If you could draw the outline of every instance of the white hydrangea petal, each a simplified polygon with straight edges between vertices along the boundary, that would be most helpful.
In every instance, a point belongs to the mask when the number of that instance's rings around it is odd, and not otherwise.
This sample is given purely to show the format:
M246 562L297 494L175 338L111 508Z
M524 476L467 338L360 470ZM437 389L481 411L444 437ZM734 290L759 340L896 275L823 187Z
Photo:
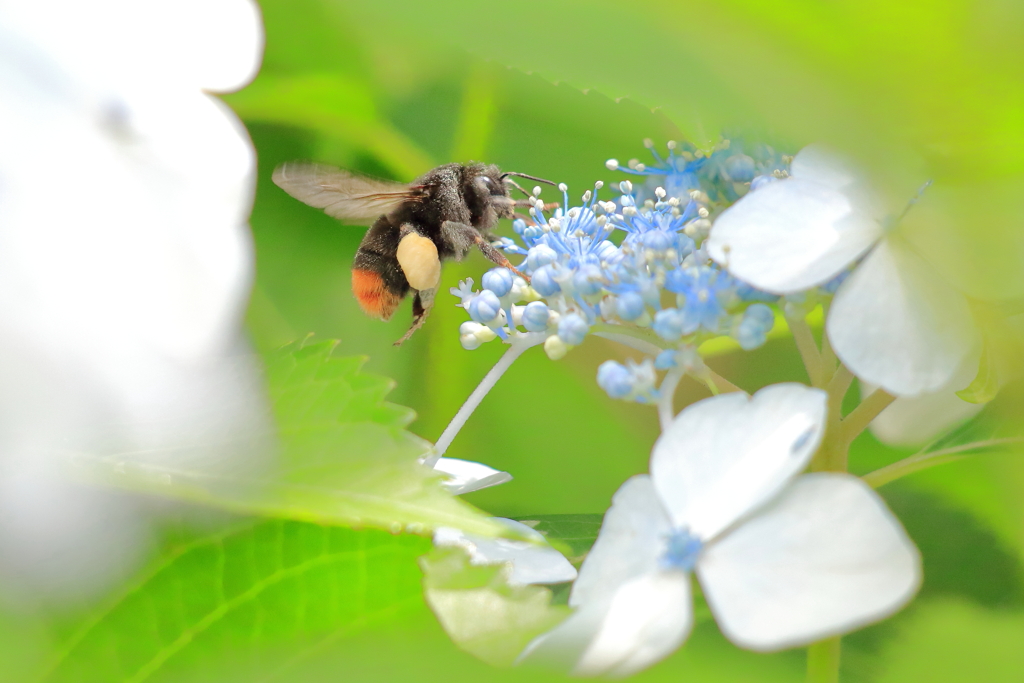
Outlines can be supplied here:
M693 615L689 574L682 572L658 572L637 577L620 587L604 599L581 608L556 628L531 642L520 658L520 663L543 664L565 670L576 676L598 676L625 677L651 666L670 654L684 642L692 627Z
M597 540L589 552L571 592L569 604L575 606L603 600L620 586L636 577L655 571L672 527L667 511L663 507L648 475L637 475L626 481L613 496L612 505L606 513Z
M441 457L435 464L433 469L445 475L446 479L441 482L443 487L455 496L508 482L514 478L507 472L497 470L480 463L458 459Z
M927 263L900 242L887 238L883 239L840 287L832 303L826 326L832 346L840 359L861 380L877 385L897 396L911 396L939 390L965 365L976 371L980 352L979 336L965 297L940 278Z
M974 416L984 408L983 404L968 403L955 394L973 381L977 369L965 363L947 385L935 392L911 397L899 397L870 423L870 430L879 441L894 446L917 446L925 444L954 426ZM869 383L861 382L861 394L864 398L878 387Z
M921 582L920 558L916 548L879 496L858 478L844 474L822 473L801 476L770 506L705 549L695 567L705 595L723 633L736 644L753 650L768 651L804 645L834 635L844 633L892 614L911 599Z
M887 213L884 202L871 188L865 175L847 158L836 151L816 142L805 147L793 158L790 168L790 175L798 179L812 181L840 191L849 198L860 214L879 220L885 220Z
M441 547L460 547L467 551L472 565L486 565L510 563L511 569L508 579L509 583L515 585L564 583L577 578L577 571L561 553L547 545L543 535L520 522L504 518L493 518L498 522L532 540L526 541L498 538L488 538L465 533L458 529L443 527L436 529L433 540L435 545Z
M651 478L661 500L669 511L675 525L706 541L775 496L789 480L803 470L817 448L824 431L827 399L825 392L794 383L771 385L750 397L740 393L724 394L700 401L682 411L655 444L651 460Z
M714 222L707 242L709 255L736 277L759 289L776 294L787 294L807 289L830 280L866 251L882 235L882 226L877 220L861 212L845 193L822 184L797 177L772 183L748 194L722 213Z
M0 22L27 36L63 67L74 72L77 80L108 88L139 88L151 84L161 87L183 86L187 88L225 91L238 89L254 77L262 58L263 32L259 9L252 0L183 0L174 3L140 2L133 0L96 0L88 3L60 3L60 21L54 21L52 4L11 2L0 4Z

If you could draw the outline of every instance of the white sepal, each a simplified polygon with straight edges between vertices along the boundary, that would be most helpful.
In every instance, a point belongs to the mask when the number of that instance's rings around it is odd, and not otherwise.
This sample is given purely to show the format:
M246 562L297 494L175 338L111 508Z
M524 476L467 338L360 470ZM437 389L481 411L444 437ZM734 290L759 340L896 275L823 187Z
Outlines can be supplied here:
M603 600L620 586L632 579L657 570L659 557L672 530L671 522L648 475L637 475L626 481L614 495L611 508L606 512L597 540L589 552L570 596L569 605L576 606Z
M912 396L938 390L951 381L958 370L965 365L976 371L980 350L980 339L965 297L940 278L926 262L896 239L887 238L878 245L839 288L833 301L826 325L830 341L838 357L861 380L877 385L896 396Z
M512 481L512 477L509 473L494 469L480 463L458 459L441 457L432 468L446 476L441 485L455 496Z
M750 397L740 393L723 394L697 403L682 411L655 444L651 460L651 479L675 526L707 541L772 498L806 466L819 444L824 430L827 397L824 391L793 383L768 386Z
M441 527L435 530L433 541L437 547L459 547L466 550L473 565L509 564L510 570L507 581L512 585L549 584L573 581L577 576L577 571L562 554L547 544L542 534L519 522L504 518L493 519L530 540L526 541L500 538L489 538L465 533L455 528Z
M820 473L800 477L773 504L705 549L695 568L705 595L723 633L737 645L754 650L767 651L805 645L830 636L846 632L888 616L908 602L916 592L921 580L920 558L916 548L879 496L858 478L844 474Z

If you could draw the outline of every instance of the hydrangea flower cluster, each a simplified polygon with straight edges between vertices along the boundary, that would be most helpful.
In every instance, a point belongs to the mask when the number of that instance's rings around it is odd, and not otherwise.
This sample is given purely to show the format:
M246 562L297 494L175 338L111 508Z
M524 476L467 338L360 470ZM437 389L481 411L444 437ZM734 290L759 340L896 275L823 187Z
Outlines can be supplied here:
M649 167L633 162L622 170L662 182L651 190L622 180L616 201L598 199L601 181L583 195L579 204L571 206L567 186L559 185L564 203L549 214L539 197L540 187L533 190L529 220L519 218L513 223L519 242L504 237L498 247L526 258L519 268L530 276L530 283L501 267L484 274L479 291L470 278L451 290L472 319L460 325L460 342L470 350L497 338L509 343L519 338L531 344L542 343L549 358L559 359L593 332L609 337L624 333L643 336L662 351L653 361L626 365L610 360L599 370L598 383L611 397L648 403L658 399L655 371L675 367L704 341L721 336L732 336L745 351L763 346L776 318L767 304L781 297L757 289L736 278L711 259L705 243L712 229L712 215L757 183L762 185L787 175L787 158L762 145L757 159L743 153L741 145L722 144L710 155L683 149L671 142L667 159L653 152L657 163ZM790 297L798 303L807 299L806 292ZM617 160L609 160L608 168L619 168ZM829 295L830 282L820 290Z
M600 182L572 207L564 184L561 207L549 214L534 188L529 218L513 222L519 240L503 239L498 247L526 258L519 266L530 282L500 267L484 274L479 291L469 279L451 290L471 318L459 330L467 350L499 338L510 347L457 413L425 463L445 472L444 450L484 395L524 350L538 344L556 361L591 335L608 337L644 354L643 360L605 361L597 370L597 384L612 398L657 404L662 433L652 453L649 475L638 475L621 486L569 593L570 616L532 638L516 659L521 664L540 664L576 675L629 676L657 662L684 643L693 625L692 578L696 578L722 633L740 647L762 651L808 645L814 652L816 681L838 677L838 636L894 613L912 599L922 579L918 551L873 488L911 472L943 451L909 457L860 478L848 474L849 444L870 425L888 443L925 442L978 410L965 386L979 383L978 335L965 296L946 283L897 233L903 214L891 213L876 191L843 159L814 145L789 158L769 148L722 143L709 153L670 143L668 155L648 167L632 159L623 169L612 159L607 167L647 178L641 187L624 180L614 201L599 199ZM700 348L707 340L729 336L745 351L763 346L779 313L785 318L812 385L776 384L750 396L703 364ZM488 556L474 546L474 562L529 566L532 583L557 583L564 574L558 554L539 546ZM671 397L684 373L704 381L715 395L676 413ZM509 475L479 466L448 488L472 490ZM845 415L843 401L857 377L863 400ZM808 314L821 303L825 325L818 340L808 321Z

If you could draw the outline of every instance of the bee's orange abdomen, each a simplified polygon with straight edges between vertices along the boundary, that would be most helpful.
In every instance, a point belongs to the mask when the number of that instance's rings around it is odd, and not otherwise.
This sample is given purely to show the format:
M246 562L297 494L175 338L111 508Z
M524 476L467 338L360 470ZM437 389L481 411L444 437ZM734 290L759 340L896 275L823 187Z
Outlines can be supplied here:
M359 269L352 269L352 284L353 292L362 309L369 315L386 321L390 318L401 302L402 296L396 294L388 289L381 275L371 270Z

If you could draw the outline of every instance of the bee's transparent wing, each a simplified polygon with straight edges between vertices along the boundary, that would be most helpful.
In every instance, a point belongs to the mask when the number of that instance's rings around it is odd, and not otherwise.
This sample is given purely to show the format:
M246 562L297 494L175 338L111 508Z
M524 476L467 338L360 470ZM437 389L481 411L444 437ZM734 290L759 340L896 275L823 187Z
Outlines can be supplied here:
M332 167L308 162L286 162L275 169L272 178L275 183L293 197L315 208L321 208L332 217L354 223L370 223L381 215L389 212L404 203L422 201L426 195L422 186L414 186L375 179Z

